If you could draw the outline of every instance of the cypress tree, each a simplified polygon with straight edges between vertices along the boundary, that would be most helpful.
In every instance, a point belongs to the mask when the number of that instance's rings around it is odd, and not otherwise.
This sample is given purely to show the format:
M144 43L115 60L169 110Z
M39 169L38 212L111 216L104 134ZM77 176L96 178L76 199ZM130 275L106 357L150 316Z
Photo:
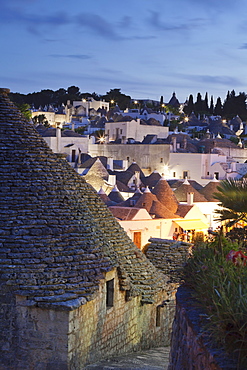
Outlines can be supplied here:
M208 97L208 93L206 91L204 102L205 113L209 113Z
M186 115L188 116L192 115L191 114L194 110L193 96L192 93L189 97L189 99L187 105L185 105L183 110Z
M214 110L214 105L213 100L213 96L211 96L210 106L209 110L210 114L212 114L213 116Z
M203 112L203 102L202 97L200 93L198 93L197 96L197 100L195 104L195 114L202 114Z
M222 106L221 98L219 97L218 96L214 110L214 114L217 115L222 116L223 111Z

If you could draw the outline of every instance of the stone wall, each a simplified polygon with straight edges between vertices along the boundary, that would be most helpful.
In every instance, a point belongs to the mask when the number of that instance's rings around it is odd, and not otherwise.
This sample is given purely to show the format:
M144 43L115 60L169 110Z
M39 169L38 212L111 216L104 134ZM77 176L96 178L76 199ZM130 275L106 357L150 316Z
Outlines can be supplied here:
M174 315L173 307L170 305L164 305L161 309L160 325L156 327L156 314L157 306L162 306L163 302L169 298L169 292L161 292L156 295L156 300L155 304L141 304L140 295L126 301L126 293L119 289L119 283L116 275L112 272L106 274L106 280L114 278L114 306L108 309L105 304L106 288L105 280L100 285L99 293L95 300L91 301L75 310L70 312L69 329L69 361L75 369L81 368L83 364L96 362L97 360L116 355L135 351L146 348L169 345L171 333L171 328Z
M183 286L179 286L176 296L176 311L173 328L170 357L170 364L167 370L195 370L199 369L206 370L233 370L240 369L234 361L221 349L217 348L209 337L208 333L204 330L202 324L205 324L205 313L198 307L198 303L193 299L189 290Z
M13 363L13 369L63 369L83 369L85 365L112 356L158 346L167 346L170 342L171 330L174 313L174 302L170 300L172 292L164 290L156 294L154 304L141 304L141 295L128 299L125 292L120 290L119 282L116 269L106 273L106 279L101 281L99 290L94 299L73 310L68 305L63 308L59 304L57 311L53 302L50 309L31 306L31 302L20 296L17 296L17 313L18 341ZM114 278L114 303L112 307L106 307L106 281ZM12 369L10 362L4 369ZM167 299L171 302L166 304Z
M150 243L147 248L146 255L156 268L162 271L165 275L169 276L171 282L175 283L179 283L181 279L181 273L184 265L188 259L191 253L192 244L181 241L175 241L166 239L152 238L149 241Z
M13 367L9 364L4 368L7 370L13 369L18 370L24 369L29 370L33 369L37 370L50 369L48 370L55 369L63 370L68 369L68 323L69 311L57 311L53 309L43 309L35 307L29 307L27 299L25 302L25 297L17 296L17 306L16 304L17 313L18 341L15 348L16 352L13 356Z

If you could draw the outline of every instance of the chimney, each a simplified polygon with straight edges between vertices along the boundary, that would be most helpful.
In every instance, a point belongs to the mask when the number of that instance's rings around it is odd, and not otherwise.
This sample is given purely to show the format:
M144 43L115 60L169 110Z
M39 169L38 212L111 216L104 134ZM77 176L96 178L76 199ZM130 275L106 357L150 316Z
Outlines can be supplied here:
M231 168L233 172L236 172L236 162L231 162Z
M187 139L185 136L183 139L183 148L186 149L187 149Z
M187 204L189 205L193 205L194 196L194 192L188 192L187 195Z
M175 153L177 148L176 147L176 137L174 136L172 136L172 148L174 153Z
M107 169L109 169L113 171L113 157L108 157L107 160Z
M89 116L89 103L90 102L86 101L86 105L85 109L86 107L86 113L85 111L86 115L87 119Z
M140 172L139 171L135 171L136 185L139 186L140 184Z
M57 148L56 152L59 153L60 153L61 141L61 129L62 128L58 127L56 129L56 138Z
M116 175L110 175L109 173L108 178L108 183L113 186L117 185L116 184Z

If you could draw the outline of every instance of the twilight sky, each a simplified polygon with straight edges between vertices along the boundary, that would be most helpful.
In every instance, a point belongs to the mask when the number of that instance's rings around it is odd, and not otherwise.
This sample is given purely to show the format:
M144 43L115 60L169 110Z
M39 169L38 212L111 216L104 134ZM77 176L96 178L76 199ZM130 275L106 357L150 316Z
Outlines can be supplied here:
M196 99L198 91L204 96L206 92L215 99L219 96L224 100L228 90L234 89L236 93L247 91L247 0L86 0L0 0L0 48L1 52L0 87L9 87L12 92L29 93L43 89L52 89L67 88L72 85L78 86L81 92L94 92L104 94L111 89L117 88L136 99L147 98L159 100L162 94L166 103L174 91L181 103L192 93Z

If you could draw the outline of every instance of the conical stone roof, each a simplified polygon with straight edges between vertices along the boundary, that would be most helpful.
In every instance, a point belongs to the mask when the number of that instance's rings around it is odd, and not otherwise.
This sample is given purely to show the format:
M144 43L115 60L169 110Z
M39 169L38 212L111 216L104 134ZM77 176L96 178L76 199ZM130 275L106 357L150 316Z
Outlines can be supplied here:
M91 186L84 181L65 160L53 153L31 124L27 122L8 98L6 89L0 89L0 169L1 173L0 216L1 229L0 238L1 265L0 270L0 286L8 292L27 296L33 304L39 307L54 305L68 309L72 309L93 298L98 289L100 279L103 277L103 273L116 267L119 275L121 289L129 291L129 296L141 294L143 302L152 302L153 293L164 288L165 282L164 278L141 252L139 252Z
M173 213L159 201L158 200L154 200L150 209L149 213L155 215L156 218L173 219L179 217Z
M199 191L208 201L213 202L220 202L215 198L214 194L218 191L219 181L215 180L212 180Z
M162 176L152 191L152 193L156 195L157 199L171 211L172 213L176 213L178 206L178 202L173 192L173 191L166 180L165 180L164 176Z
M106 181L108 180L109 175L107 171L102 163L98 157L96 160L85 176L82 177L89 183L89 184L93 186L93 188L97 191L99 191L101 187L105 187L103 188L107 189Z
M207 202L207 199L198 191L191 185L190 185L188 181L178 187L174 192L174 194L179 202L187 202L187 193L194 193L193 201L196 202Z
M124 201L124 199L119 190L118 191L118 187L115 185L111 191L108 195L108 198L112 201L116 203L120 203Z

